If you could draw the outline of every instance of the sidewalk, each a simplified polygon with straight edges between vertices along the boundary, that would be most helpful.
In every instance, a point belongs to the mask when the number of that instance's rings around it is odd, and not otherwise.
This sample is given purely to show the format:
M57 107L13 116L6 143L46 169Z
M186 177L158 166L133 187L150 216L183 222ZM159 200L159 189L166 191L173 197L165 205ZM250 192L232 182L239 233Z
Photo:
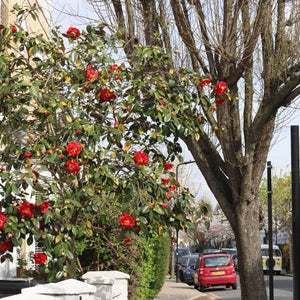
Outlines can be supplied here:
M155 300L209 300L208 296L195 289L194 286L190 286L184 283L180 282L180 281L176 283L176 279L167 279L166 278L165 283L160 292L156 297Z

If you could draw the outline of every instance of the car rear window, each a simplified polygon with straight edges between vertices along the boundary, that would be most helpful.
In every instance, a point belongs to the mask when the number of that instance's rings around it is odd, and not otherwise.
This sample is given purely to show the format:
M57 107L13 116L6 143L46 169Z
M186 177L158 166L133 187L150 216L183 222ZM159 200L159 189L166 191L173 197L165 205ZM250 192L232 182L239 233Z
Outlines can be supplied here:
M204 267L217 267L226 266L230 266L229 256L219 256L217 257L210 257L204 258Z
M189 249L187 248L185 249L179 249L178 254L179 256L190 255L191 253Z

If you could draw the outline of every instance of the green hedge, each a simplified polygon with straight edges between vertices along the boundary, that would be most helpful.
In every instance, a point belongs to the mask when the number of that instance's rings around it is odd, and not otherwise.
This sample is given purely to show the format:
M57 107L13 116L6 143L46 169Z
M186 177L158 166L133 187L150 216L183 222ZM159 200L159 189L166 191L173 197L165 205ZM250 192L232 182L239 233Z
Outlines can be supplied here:
M168 269L170 250L170 240L168 235L163 235L154 237L145 242L144 255L144 262L142 270L143 274L141 280L141 286L137 295L131 299L148 300L152 300L159 292L164 284Z

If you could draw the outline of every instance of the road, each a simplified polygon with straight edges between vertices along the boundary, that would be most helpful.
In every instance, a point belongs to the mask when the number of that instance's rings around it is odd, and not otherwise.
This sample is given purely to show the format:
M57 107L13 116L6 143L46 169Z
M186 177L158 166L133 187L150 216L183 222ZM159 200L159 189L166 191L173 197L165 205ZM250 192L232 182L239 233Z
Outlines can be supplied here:
M286 276L274 276L274 300L293 300L293 278ZM220 299L241 300L241 293L238 279L238 286L237 290L227 289L222 287L218 287L206 289L205 294L211 299ZM269 277L265 275L265 280L267 289L267 293L269 296Z

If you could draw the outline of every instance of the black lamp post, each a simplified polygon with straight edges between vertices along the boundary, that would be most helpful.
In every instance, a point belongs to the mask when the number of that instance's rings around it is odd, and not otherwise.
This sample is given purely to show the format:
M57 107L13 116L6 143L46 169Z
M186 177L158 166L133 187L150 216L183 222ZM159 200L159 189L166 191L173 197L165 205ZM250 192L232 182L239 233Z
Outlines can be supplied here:
M179 276L178 261L179 257L178 256L178 244L179 246L178 239L178 235L179 229L176 229L176 238L177 242L176 247L176 282L180 281L179 280ZM178 182L178 170L179 166L188 164L195 163L195 161L187 161L189 162L185 162L179 163L176 167L176 182Z

